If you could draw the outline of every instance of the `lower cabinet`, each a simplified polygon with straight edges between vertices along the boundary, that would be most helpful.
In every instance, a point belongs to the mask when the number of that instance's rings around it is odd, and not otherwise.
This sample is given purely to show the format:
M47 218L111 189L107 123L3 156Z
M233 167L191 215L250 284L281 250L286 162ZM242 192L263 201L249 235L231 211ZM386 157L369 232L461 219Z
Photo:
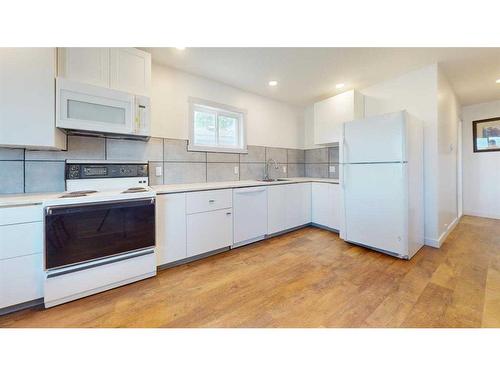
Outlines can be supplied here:
M233 227L232 208L219 210L204 212L187 215L187 256L189 257L212 251L231 246L233 242Z
M319 225L340 231L341 227L341 222L342 214L340 188L338 184L324 183L312 183L312 222Z
M13 258L0 260L0 309L10 306L19 304L41 298L43 297L43 256L41 252L36 254L28 255Z
M186 235L186 193L171 194L158 195L156 202L156 244L157 264L160 265L180 260L187 257Z
M311 183L296 183L294 184L275 185L268 187L268 235L310 223L311 221Z

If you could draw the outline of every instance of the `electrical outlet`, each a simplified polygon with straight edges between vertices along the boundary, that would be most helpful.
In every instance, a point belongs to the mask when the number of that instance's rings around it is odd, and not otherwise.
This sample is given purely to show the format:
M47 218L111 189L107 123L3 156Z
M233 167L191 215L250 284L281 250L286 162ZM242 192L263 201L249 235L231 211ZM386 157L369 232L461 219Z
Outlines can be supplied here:
M155 176L158 177L162 176L162 167L155 167Z
M236 166L234 168L234 174L239 174L239 168L240 167Z
M287 166L284 166L282 167L283 173L287 173Z
M330 166L329 167L329 172L334 173L336 172L336 166L332 165Z

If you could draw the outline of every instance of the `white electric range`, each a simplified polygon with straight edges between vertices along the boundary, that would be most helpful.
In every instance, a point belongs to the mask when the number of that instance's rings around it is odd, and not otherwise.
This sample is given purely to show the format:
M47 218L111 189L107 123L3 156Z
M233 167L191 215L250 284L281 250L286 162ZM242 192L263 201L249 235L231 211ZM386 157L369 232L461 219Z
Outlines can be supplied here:
M63 193L57 198L44 203L44 249L45 283L44 303L46 308L156 275L155 238L155 193L148 185L148 163L125 163L67 162L66 164L66 182L67 192Z

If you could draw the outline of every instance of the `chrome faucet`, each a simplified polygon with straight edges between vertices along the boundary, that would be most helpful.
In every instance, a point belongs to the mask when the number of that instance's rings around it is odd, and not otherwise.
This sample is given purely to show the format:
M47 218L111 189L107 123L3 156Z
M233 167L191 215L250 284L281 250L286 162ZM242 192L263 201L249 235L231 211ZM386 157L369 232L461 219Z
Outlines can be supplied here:
M279 168L277 162L273 159L271 158L267 160L265 167L265 171L264 180L270 180L269 173L269 166L271 163L274 164L274 169L278 170Z

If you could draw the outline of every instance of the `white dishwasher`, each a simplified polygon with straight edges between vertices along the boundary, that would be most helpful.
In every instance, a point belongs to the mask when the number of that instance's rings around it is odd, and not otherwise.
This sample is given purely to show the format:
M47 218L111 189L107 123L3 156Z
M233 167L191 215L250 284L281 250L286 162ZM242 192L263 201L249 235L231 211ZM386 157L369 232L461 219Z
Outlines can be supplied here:
M267 187L251 187L243 188L233 189L233 247L241 246L264 238L267 232Z

